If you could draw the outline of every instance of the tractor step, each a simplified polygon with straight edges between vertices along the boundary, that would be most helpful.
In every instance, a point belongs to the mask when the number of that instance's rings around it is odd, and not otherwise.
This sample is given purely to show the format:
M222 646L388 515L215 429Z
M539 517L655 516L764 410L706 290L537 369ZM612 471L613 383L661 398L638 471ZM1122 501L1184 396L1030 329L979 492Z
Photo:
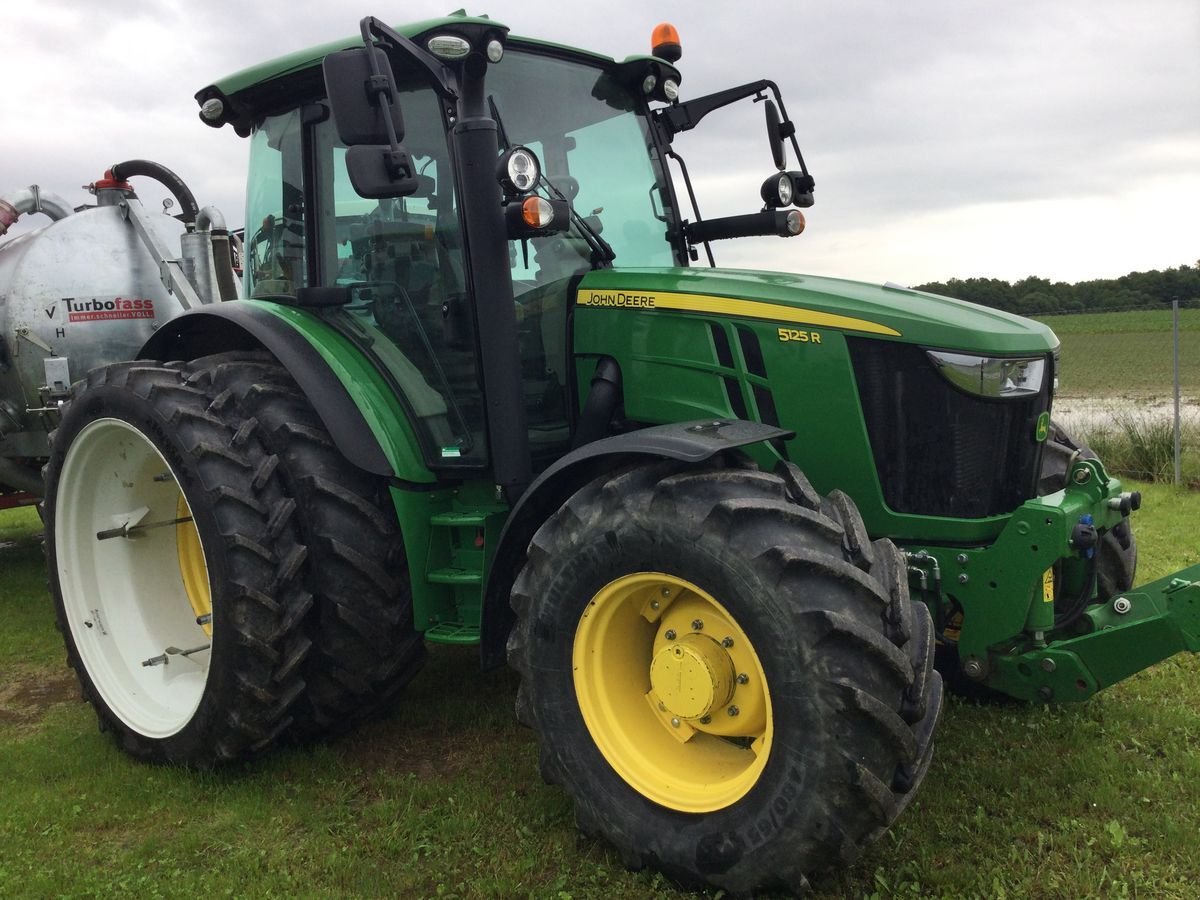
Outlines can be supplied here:
M462 486L452 491L397 493L398 506L411 509L414 520L418 517L428 525L413 527L405 534L411 548L423 545L424 551L414 557L425 562L420 571L414 567L414 617L416 626L431 643L471 644L479 642L483 587L491 556L509 509L494 499L495 486L489 483Z
M453 566L430 571L427 575L427 580L434 584L461 585L482 585L483 573L477 569L462 568Z
M465 644L475 644L479 642L480 633L478 625L451 623L446 623L432 627L424 632L425 639L433 643L452 644L460 645Z
M454 511L435 514L430 517L431 524L440 527L449 527L482 526L487 523L488 513L480 510L470 510L468 511Z

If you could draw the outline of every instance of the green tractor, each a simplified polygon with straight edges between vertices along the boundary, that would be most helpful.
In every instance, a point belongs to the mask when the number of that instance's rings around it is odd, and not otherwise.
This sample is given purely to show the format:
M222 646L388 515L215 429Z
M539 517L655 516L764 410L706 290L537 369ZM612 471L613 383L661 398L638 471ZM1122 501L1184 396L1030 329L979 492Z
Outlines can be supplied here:
M1077 701L1175 652L1200 648L1200 566L1133 591L1136 548L1127 518L1140 501L1050 421L1059 341L1039 323L895 286L692 265L717 239L799 233L814 187L776 84L763 80L681 102L678 37L661 28L652 55L621 60L516 36L494 20L457 15L396 30L367 17L358 37L263 64L199 91L202 121L251 139L243 299L203 305L160 326L136 359L94 370L74 387L52 442L45 501L51 586L69 657L102 728L135 757L201 768L249 757L285 740L333 734L391 707L433 643L478 645L485 668L508 662L521 676L516 715L538 733L542 775L571 794L580 828L613 843L626 863L737 892L804 884L807 874L848 863L906 807L929 768L943 685L1032 701ZM761 102L773 161L757 213L702 219L675 139L721 106ZM686 214L673 184L691 194Z

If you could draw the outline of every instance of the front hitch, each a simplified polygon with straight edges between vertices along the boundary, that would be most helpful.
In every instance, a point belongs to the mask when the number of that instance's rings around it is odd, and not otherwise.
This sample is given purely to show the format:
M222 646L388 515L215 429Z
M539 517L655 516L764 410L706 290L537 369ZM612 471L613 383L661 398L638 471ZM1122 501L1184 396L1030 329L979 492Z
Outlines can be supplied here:
M1081 619L1088 631L1083 634L1049 642L1045 647L1007 655L993 655L993 667L988 686L1023 700L1059 702L1081 700L1181 651L1200 652L1200 563L1088 608Z

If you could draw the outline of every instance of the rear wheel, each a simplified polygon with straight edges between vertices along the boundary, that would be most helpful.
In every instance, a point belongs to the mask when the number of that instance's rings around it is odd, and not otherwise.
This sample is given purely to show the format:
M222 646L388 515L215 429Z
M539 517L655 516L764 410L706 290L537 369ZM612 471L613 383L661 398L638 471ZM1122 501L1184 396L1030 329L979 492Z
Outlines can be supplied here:
M313 647L305 663L306 692L296 710L296 727L303 734L337 733L388 708L425 661L425 646L413 623L413 608L403 541L386 482L349 464L337 448L313 406L285 369L266 353L228 353L198 361L210 373L211 387L224 414L240 422L255 422L265 447L280 460L279 473L288 492L298 502L297 525L308 552L303 578L316 602L305 626Z
M55 436L46 473L46 520L51 589L70 664L77 672L85 699L95 706L102 730L111 730L121 748L139 757L202 767L250 755L269 747L289 725L291 706L304 689L299 670L309 647L299 625L311 602L298 581L304 553L293 522L295 507L276 475L277 460L260 446L251 426L234 430L211 409L211 397L176 368L150 363L128 363L94 371L75 390Z
M850 499L837 492L823 501L793 468L778 476L750 469L689 469L666 463L640 466L600 478L580 490L536 533L512 596L518 620L510 641L509 662L522 674L517 716L540 733L542 776L571 793L581 829L613 842L629 866L654 865L681 881L741 892L774 886L801 887L809 873L852 861L862 847L883 832L909 801L928 764L941 698L940 678L932 671L932 627L925 607L911 604L898 553L889 542L870 543Z

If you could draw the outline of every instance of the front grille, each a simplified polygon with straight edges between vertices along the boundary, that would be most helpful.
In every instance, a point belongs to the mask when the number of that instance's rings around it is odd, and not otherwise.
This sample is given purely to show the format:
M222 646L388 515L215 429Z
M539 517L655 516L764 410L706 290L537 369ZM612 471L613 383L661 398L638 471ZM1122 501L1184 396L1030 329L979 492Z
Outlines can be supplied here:
M1037 420L1050 404L1049 373L1041 394L1019 399L991 400L961 391L940 376L921 347L862 338L847 338L872 451L886 504L895 512L945 517L980 518L1007 513L1034 496L1041 448L1035 437Z

